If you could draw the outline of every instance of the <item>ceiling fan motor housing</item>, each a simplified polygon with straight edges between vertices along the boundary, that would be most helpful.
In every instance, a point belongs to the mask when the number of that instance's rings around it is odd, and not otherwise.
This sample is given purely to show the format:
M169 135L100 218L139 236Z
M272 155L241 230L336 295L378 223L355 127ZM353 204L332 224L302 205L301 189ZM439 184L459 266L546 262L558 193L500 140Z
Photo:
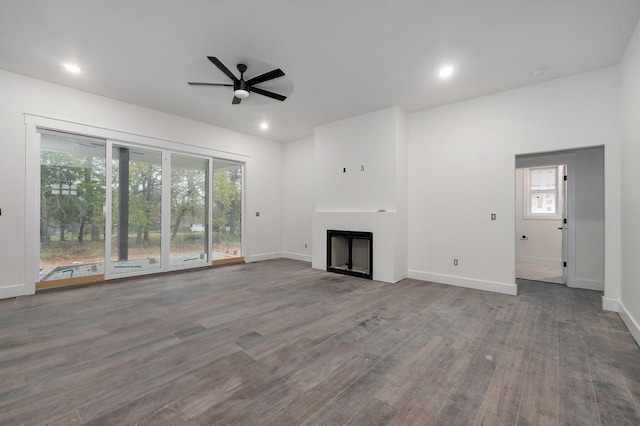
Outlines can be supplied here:
M248 91L250 90L250 86L246 84L246 82L242 79L240 79L234 82L234 91L239 90L244 90Z

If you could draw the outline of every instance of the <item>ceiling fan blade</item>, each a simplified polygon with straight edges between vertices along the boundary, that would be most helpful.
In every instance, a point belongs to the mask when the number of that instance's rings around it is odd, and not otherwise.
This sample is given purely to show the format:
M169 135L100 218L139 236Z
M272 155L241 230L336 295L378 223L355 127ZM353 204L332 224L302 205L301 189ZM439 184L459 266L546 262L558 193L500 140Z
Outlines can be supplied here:
M249 85L253 85L277 78L285 75L283 71L280 69L276 69L260 75L253 78L252 78L246 82Z
M235 96L234 97L232 101L232 104L239 104L241 103L241 99Z
M254 87L251 87L251 91L268 97L282 101L283 101L288 97L279 94Z
M233 84L212 83L196 82L187 82L187 84L194 86L222 86L233 87Z
M208 56L207 58L223 72L231 79L235 82L239 80L235 77L235 76L220 60L215 57Z

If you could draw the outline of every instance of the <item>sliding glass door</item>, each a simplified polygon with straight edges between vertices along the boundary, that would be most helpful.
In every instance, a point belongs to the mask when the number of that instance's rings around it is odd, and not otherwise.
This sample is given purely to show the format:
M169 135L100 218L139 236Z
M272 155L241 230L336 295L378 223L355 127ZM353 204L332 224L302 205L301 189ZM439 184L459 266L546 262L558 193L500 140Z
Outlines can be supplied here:
M170 193L171 201L170 250L170 267L174 269L197 266L203 266L209 262L208 232L209 214L209 160L195 157L173 154L171 158L171 189Z
M40 129L40 282L49 281L54 282L36 287L43 288L203 266L219 263L242 261L242 210L243 164L201 155L173 152L168 149L110 141Z
M213 222L212 232L213 246L213 263L228 261L242 257L242 214L242 187L243 181L242 174L243 168L241 163L218 160L214 160Z
M105 141L103 140L45 132L41 132L40 171L40 281L47 281L88 277L102 277L104 273L104 261L105 249L104 240L105 218L103 209L105 197L106 168Z
M112 200L111 209L112 213L111 234L111 275L116 275L157 271L163 269L161 253L162 247L161 229L162 207L162 153L158 151L114 145L112 151L112 179L111 194Z

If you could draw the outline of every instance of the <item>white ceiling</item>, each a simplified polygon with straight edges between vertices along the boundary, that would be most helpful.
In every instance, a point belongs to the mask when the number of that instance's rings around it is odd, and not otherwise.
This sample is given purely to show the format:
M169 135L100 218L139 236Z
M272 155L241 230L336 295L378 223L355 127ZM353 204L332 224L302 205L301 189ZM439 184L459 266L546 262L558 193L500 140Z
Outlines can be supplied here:
M250 134L285 142L312 135L314 126L395 105L410 112L617 64L640 16L640 0L269 0L0 0L0 68L66 86ZM227 77L205 58L215 55L233 71L240 60L249 66L245 79L279 67L287 76L258 87L290 95L283 103L254 94L240 105L231 105L232 87L190 87L186 81L228 82ZM435 75L442 64L453 64L456 73L445 82ZM84 71L79 75L71 75L60 66L61 62L76 62ZM270 130L260 131L259 125L264 119L270 123ZM549 69L541 76L531 75L538 68Z

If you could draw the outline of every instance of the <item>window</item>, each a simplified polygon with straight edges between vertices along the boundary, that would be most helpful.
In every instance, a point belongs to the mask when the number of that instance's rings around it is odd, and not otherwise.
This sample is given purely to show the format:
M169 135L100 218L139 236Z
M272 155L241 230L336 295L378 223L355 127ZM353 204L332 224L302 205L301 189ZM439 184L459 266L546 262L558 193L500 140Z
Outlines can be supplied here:
M523 209L524 215L524 219L562 219L563 211L563 201L562 184L564 177L564 166L560 165L549 166L524 169L524 185L523 198L524 204Z

